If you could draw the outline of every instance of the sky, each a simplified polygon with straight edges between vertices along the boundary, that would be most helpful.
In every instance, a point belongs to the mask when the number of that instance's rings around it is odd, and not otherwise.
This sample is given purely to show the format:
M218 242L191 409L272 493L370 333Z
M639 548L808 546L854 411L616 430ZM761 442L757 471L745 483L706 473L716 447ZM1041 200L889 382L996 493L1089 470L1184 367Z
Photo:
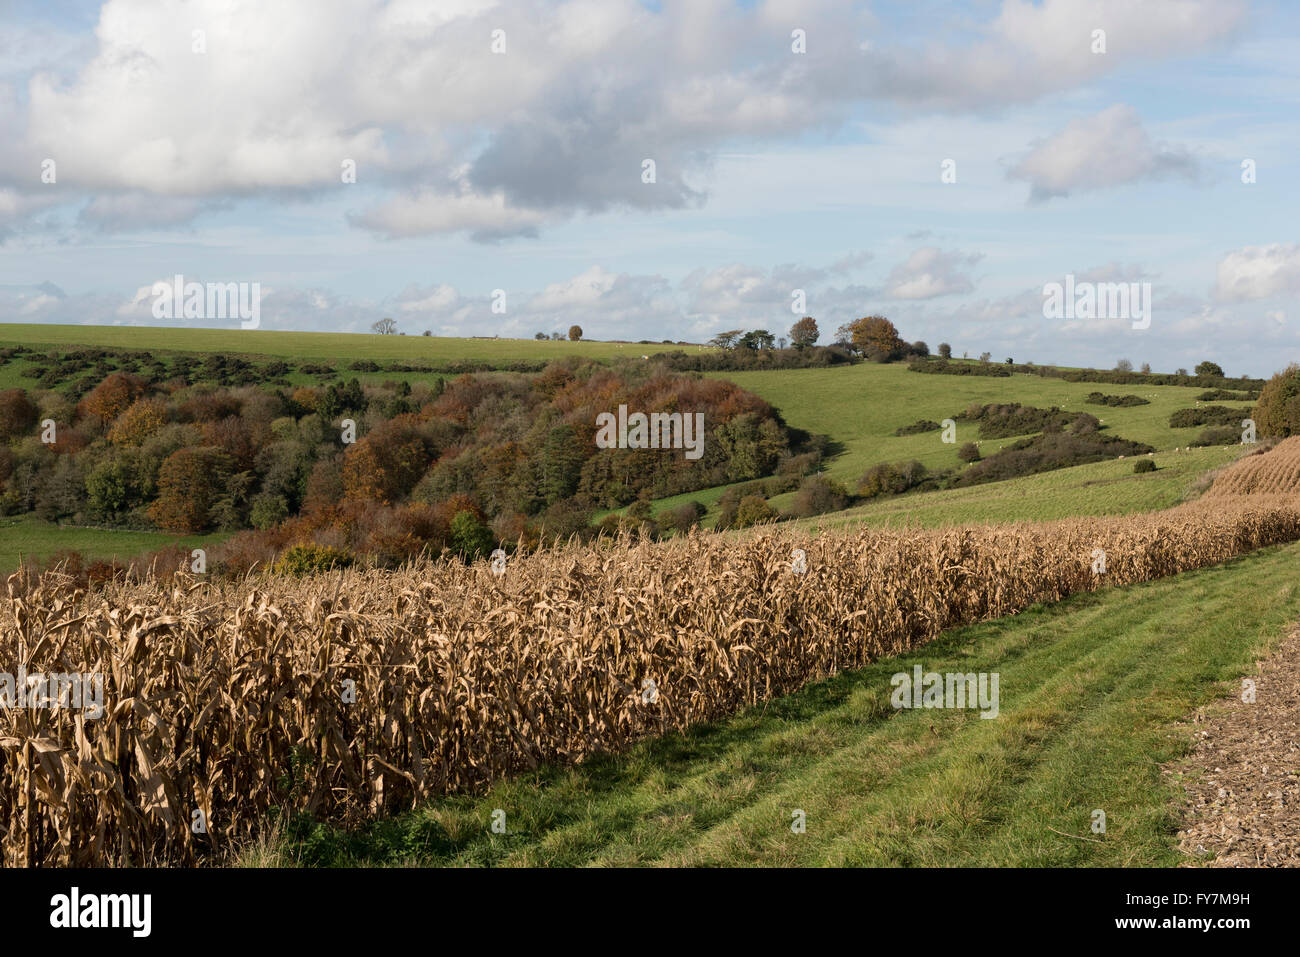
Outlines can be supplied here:
M723 330L762 328L782 336L801 315L815 316L827 343L838 326L862 315L887 315L906 339L1021 362L1111 367L1121 358L1167 372L1213 358L1230 374L1269 375L1300 357L1300 3L1241 0L1078 0L935 2L536 0L0 0L0 321L155 325L155 282L259 283L262 328L362 332L384 316L408 334L529 336L580 325L587 338L704 341ZM1045 285L1073 282L1151 284L1150 321L1045 316ZM237 320L193 318L169 323L237 327Z

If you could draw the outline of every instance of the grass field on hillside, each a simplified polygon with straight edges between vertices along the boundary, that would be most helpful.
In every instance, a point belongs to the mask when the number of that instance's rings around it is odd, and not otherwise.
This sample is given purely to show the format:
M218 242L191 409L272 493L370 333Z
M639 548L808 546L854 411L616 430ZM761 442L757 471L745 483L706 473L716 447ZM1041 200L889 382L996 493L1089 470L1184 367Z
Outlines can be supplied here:
M352 834L298 822L285 841L249 850L244 863L361 865L1171 866L1185 860L1174 844L1180 787L1161 767L1187 751L1189 734L1172 726L1192 709L1227 690L1223 683L1243 674L1300 614L1300 587L1293 574L1300 544L1263 550L1230 563L1137 586L1104 590L952 632L913 653L816 684L720 723L641 743L624 756L600 758L573 769L548 769L501 783L481 797L449 797ZM890 677L917 665L926 671L999 673L1000 715L988 721L967 710L893 710ZM1094 808L1106 812L1106 834L1089 831ZM489 828L495 810L504 811L506 834L493 834ZM806 813L806 834L790 830L794 811Z
M222 534L186 536L160 532L67 526L41 521L31 515L17 518L0 518L0 573L7 574L18 567L21 558L43 561L55 552L74 551L90 559L129 558L179 543L192 547L209 547L225 538Z
M1243 453L1240 445L1158 453L1152 457L1158 467L1154 473L1134 474L1133 459L1103 461L986 485L885 498L846 510L799 521L812 528L861 523L877 527L932 527L973 523L1007 523L1019 521L1047 521L1077 516L1138 514L1173 507L1193 494L1193 485L1208 472L1228 464ZM778 496L771 501L780 507L789 496Z
M859 522L875 526L915 526L926 527L984 522L1044 521L1074 516L1134 514L1167 508L1186 500L1198 478L1233 461L1245 451L1241 445L1161 452L1151 457L1158 467L1154 473L1134 474L1134 458L1109 460L1003 481L962 488L891 496L841 511L798 521L809 527L832 527ZM716 504L728 485L658 500L654 508L655 516L693 499L711 508L701 524L711 528L717 516ZM777 509L789 508L795 493L786 493L772 497L769 501Z
M828 435L845 446L843 454L829 461L828 475L853 487L870 464L915 459L936 470L957 465L956 448L965 441L976 441L985 457L1017 439L979 440L975 423L957 423L957 445L942 443L939 431L898 438L893 431L923 419L939 422L956 415L973 403L1019 403L1045 408L1053 406L1096 416L1111 434L1150 445L1159 450L1187 446L1202 429L1170 429L1168 416L1177 409L1195 407L1202 388L1078 383L1023 374L1001 377L930 375L909 372L904 364L863 363L853 366L775 371L715 373L757 394L781 410L788 425ZM1083 398L1092 392L1139 395L1150 400L1150 405L1122 408L1088 405ZM1253 404L1240 404L1244 418Z
M578 355L594 358L631 357L672 350L700 351L700 345L648 344L583 341L578 342L524 339L425 337L417 334L391 335L170 327L69 325L0 323L0 346L15 345L56 348L93 347L161 351L218 352L230 355L279 357L289 359L348 362L358 359L395 360L436 364L460 360L531 361Z

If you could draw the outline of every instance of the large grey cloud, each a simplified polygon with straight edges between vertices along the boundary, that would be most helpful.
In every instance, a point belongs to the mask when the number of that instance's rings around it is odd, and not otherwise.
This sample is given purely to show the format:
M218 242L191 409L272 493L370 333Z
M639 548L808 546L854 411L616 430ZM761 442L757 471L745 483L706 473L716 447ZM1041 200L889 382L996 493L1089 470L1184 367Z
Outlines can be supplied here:
M93 57L78 68L0 76L0 130L12 159L0 171L0 188L28 198L40 192L39 163L57 159L62 202L91 203L82 218L103 228L172 222L210 209L212 199L285 198L340 189L343 160L357 163L353 224L389 237L461 231L486 240L531 233L575 215L615 209L676 209L704 202L712 158L723 145L789 138L840 123L864 102L890 102L937 110L990 109L1076 86L1127 64L1212 47L1236 31L1245 8L1240 0L1100 0L1091 4L1008 0L964 40L880 43L878 25L867 9L819 0L767 0L749 8L724 0L669 2L654 11L633 0L290 0L233 6L225 0L107 0L100 14ZM1088 51L1089 32L1100 23L1108 29L1109 51L1102 57ZM654 185L641 182L641 162L648 157L657 166ZM806 31L807 53L791 52L793 29ZM492 53L493 30L504 30L506 53ZM11 219L34 211L12 201ZM140 202L140 196L166 197L171 204ZM203 52L195 52L195 30L203 30Z

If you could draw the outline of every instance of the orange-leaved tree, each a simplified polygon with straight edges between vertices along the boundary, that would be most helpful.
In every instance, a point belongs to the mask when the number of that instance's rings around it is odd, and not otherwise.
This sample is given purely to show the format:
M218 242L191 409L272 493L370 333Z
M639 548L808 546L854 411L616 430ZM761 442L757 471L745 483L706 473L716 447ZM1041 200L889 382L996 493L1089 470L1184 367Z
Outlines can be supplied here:
M904 354L906 346L893 323L883 316L875 315L857 319L850 325L853 345L862 353L873 360L883 362L898 358Z

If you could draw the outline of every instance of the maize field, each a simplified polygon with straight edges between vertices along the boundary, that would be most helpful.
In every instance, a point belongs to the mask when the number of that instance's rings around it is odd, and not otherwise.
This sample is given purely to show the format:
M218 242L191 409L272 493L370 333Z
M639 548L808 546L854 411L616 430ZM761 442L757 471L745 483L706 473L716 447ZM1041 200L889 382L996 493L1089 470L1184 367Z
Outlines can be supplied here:
M1300 437L1293 437L1264 452L1246 455L1228 467L1216 479L1206 495L1213 497L1240 495L1266 495L1293 494L1300 490Z
M840 671L915 648L943 631L1112 584L1136 583L1213 564L1261 547L1300 539L1300 500L1225 498L1148 515L1002 526L820 533L768 529L744 538L694 533L662 544L637 541L565 546L511 559L498 577L487 563L425 562L394 572L355 569L298 579L269 575L210 581L183 575L139 582L116 580L86 589L58 572L12 574L0 599L0 660L31 673L103 673L105 713L97 719L63 706L0 710L0 858L5 866L218 864L278 816L302 813L346 825L551 762L575 762L648 736L717 718Z

